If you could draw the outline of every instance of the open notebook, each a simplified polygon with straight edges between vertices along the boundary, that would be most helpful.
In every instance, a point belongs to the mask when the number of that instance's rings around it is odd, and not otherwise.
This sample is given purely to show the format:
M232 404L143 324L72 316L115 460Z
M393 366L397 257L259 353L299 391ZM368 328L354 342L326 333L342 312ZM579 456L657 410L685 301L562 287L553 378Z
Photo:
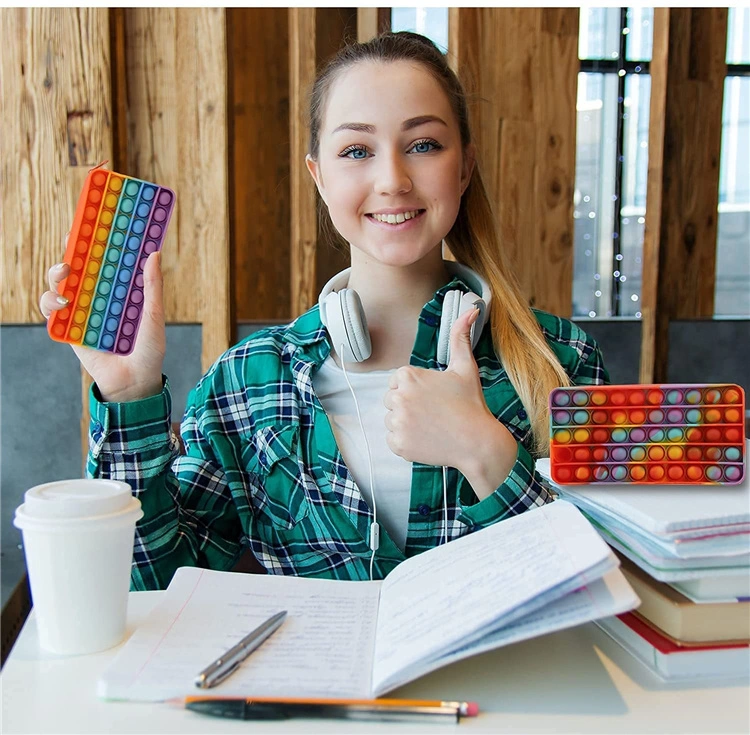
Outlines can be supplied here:
M98 695L103 698L156 701L199 693L192 682L200 671L273 613L287 609L288 617L280 629L242 664L238 671L210 691L218 696L375 697L451 662L517 641L630 610L640 602L617 567L619 562L579 510L565 501L555 501L404 561L382 582L352 582L217 572L185 567L178 570L162 600L118 654L99 682Z

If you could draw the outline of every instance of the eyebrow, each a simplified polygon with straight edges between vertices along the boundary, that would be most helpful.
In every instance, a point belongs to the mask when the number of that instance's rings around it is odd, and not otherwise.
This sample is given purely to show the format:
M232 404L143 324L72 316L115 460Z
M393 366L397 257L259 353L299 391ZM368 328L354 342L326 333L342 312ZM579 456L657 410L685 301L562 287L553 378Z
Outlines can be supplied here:
M402 131L407 131L430 122L437 122L447 127L445 121L438 117L433 115L424 115L411 118L403 122L401 127ZM348 122L340 125L334 129L333 133L345 130L350 130L370 134L374 134L376 130L375 126L366 123Z

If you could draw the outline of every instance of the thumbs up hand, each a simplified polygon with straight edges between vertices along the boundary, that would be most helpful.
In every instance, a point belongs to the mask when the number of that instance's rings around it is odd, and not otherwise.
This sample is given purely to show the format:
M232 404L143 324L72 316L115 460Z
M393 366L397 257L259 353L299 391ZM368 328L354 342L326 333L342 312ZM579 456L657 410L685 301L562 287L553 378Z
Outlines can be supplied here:
M478 368L471 349L470 330L479 312L475 309L463 313L453 325L450 336L450 357L447 369L441 372L408 366L400 368L391 376L384 403L388 410L385 421L388 432L386 439L391 451L409 461L432 465L455 467L465 475L478 495L486 489L485 498L505 479L516 458L517 444L511 434L491 413L484 399Z

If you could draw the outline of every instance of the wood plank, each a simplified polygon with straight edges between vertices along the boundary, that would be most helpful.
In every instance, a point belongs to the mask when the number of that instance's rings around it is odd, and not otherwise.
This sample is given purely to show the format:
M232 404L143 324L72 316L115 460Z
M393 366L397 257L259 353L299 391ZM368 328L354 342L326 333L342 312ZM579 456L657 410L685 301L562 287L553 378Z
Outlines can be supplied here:
M305 166L304 161L308 146L308 132L304 122L306 118L306 96L314 80L316 63L316 12L314 8L289 8L290 127L291 235L290 268L291 294L290 307L292 314L301 314L313 304L317 295L316 290L315 256L317 237L317 222L315 186Z
M365 42L391 29L391 8L361 7L357 9L357 40L360 42Z
M53 9L40 8L6 9L0 10L4 46L0 61L0 119L2 123L3 155L0 167L0 196L3 288L0 300L0 320L4 323L32 324L44 322L38 308L39 297L47 287L47 268L62 259L64 236L70 226L83 182L91 165L112 157L112 121L108 11L104 8Z
M290 190L289 63L288 47L289 21L287 8L233 8L227 10L229 91L229 160L232 257L232 276L236 318L241 321L290 318Z
M456 67L478 86L469 90L473 128L478 148L479 165L506 247L523 289L534 306L568 317L572 310L573 230L573 195L575 175L576 97L578 62L578 10L574 8L460 8L451 12L451 46L455 43Z
M640 378L641 382L666 381L669 346L669 324L671 320L713 316L716 261L718 190L727 25L727 8L661 9L654 16L654 52L651 66L652 88L649 135L649 169L643 266L642 308L643 320Z
M227 51L225 11L220 8L193 9L137 8L128 11L126 24L129 109L130 116L128 173L173 187L178 194L175 209L163 249L164 297L167 322L200 322L203 328L202 365L205 370L232 342L227 165Z

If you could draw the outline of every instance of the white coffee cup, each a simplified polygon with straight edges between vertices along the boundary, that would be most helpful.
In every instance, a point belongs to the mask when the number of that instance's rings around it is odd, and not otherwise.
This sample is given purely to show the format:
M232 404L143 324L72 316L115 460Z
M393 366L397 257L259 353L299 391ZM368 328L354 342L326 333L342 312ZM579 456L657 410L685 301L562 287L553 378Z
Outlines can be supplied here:
M74 479L52 482L34 487L26 491L23 504L16 509L14 525L22 530L24 550L40 645L43 649L60 654L83 654L104 650L118 644L124 637L136 521L143 516L140 501L133 497L128 483L101 479Z

